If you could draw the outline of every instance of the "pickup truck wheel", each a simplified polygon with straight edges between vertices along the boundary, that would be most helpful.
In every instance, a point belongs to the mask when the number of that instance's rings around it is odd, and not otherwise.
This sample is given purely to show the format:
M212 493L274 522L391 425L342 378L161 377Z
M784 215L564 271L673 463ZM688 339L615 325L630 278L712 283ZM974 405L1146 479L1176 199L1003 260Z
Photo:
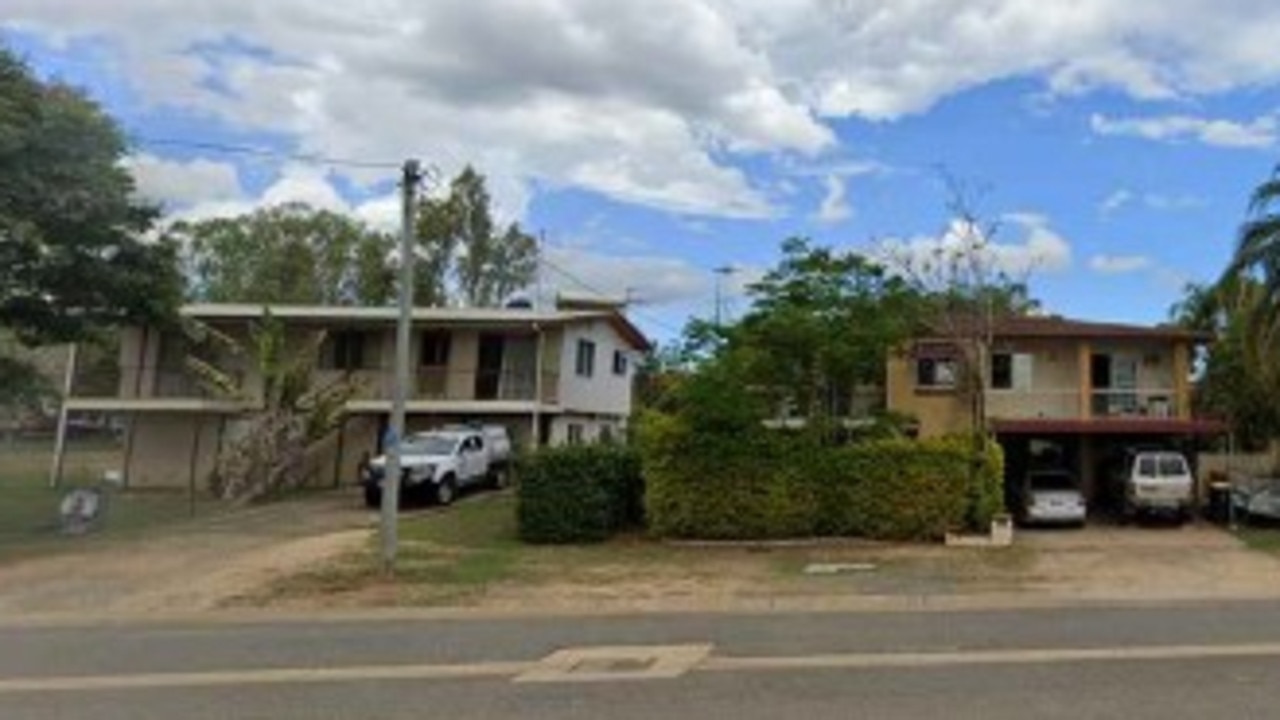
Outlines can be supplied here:
M505 488L509 485L510 480L508 470L506 467L491 468L488 479L491 488L497 490Z
M451 505L456 496L456 482L452 476L448 476L435 486L435 500L438 505L445 506Z
M380 508L382 496L382 491L379 487L366 486L364 489L364 500L366 507L373 509Z

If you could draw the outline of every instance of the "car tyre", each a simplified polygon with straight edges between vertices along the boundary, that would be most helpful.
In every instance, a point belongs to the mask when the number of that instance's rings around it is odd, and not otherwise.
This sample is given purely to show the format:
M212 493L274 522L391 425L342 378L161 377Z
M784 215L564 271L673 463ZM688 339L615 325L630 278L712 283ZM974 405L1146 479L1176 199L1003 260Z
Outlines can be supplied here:
M509 486L510 481L509 470L505 467L495 467L490 470L489 477L489 484L492 489L496 490L500 490Z
M437 505L443 506L447 506L452 504L456 498L457 492L457 487L455 479L451 476L446 476L441 482L435 485L434 495L434 499Z

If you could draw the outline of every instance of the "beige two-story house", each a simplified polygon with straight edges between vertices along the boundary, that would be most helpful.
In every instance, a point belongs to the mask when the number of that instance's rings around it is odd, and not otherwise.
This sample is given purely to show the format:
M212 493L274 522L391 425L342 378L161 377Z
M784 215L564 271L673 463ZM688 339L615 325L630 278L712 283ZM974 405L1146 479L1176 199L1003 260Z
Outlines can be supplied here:
M587 309L536 310L527 308L480 309L416 308L413 312L410 354L411 373L406 422L409 432L460 421L506 425L517 447L592 442L622 435L631 412L634 369L649 345L642 333L616 308L598 307ZM126 419L121 471L130 486L185 485L203 481L212 470L218 453L261 391L261 381L248 358L223 355L206 344L194 345L184 332L142 327L123 330L120 343L119 379L114 393L73 392L66 403L69 412L111 413ZM325 333L314 364L317 384L339 377L355 379L357 389L334 436L320 446L311 462L317 482L334 485L355 480L360 460L380 452L392 408L397 309L388 307L270 306L271 316L285 325L286 332L301 339ZM264 318L263 305L186 305L180 314L232 338L247 338L252 324ZM188 368L187 358L194 354L222 369L237 372L250 400L231 400L211 395Z
M983 406L985 421L1005 450L1007 480L1011 485L1036 464L1064 465L1078 475L1088 498L1100 505L1115 489L1107 486L1107 465L1123 448L1140 444L1187 448L1197 436L1223 432L1223 423L1194 416L1191 399L1192 360L1195 347L1210 340L1205 335L1173 327L1151 327L1080 321L1051 317L1012 317L994 323ZM959 386L962 356L946 338L922 336L887 362L887 408L916 418L920 436L934 436L969 430L973 420L969 393Z

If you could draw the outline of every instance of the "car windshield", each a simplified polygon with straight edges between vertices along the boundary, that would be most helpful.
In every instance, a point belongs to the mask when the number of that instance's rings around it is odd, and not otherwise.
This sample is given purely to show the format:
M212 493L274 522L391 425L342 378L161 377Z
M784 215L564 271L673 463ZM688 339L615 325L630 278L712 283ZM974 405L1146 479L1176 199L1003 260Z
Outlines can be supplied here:
M1038 473L1031 475L1029 481L1031 489L1035 491L1055 491L1076 490L1077 486L1071 475L1061 472L1052 472L1050 473Z
M409 437L404 444L404 452L408 454L439 455L445 455L452 454L457 443L456 438L439 435L424 434Z

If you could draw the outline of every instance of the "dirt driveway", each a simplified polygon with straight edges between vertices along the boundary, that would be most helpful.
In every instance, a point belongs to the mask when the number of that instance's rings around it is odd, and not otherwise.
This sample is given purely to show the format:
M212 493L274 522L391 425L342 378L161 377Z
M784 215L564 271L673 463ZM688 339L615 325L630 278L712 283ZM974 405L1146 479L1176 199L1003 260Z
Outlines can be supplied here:
M1026 572L1024 591L1066 599L1117 600L1171 600L1280 598L1280 558L1247 549L1239 540L1221 528L1204 524L1192 524L1179 527L1122 527L1097 525L1078 530L1020 530L1017 541L1033 550L1034 560Z
M0 564L0 619L36 614L144 615L150 613L187 613L212 609L284 575L307 569L355 549L368 540L372 517L351 494L330 494L236 511L159 530L135 539L113 539L90 536L75 539L82 547Z

